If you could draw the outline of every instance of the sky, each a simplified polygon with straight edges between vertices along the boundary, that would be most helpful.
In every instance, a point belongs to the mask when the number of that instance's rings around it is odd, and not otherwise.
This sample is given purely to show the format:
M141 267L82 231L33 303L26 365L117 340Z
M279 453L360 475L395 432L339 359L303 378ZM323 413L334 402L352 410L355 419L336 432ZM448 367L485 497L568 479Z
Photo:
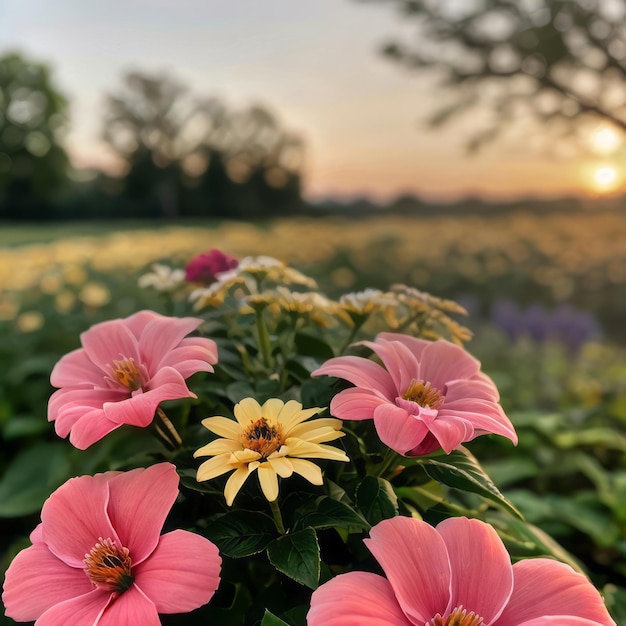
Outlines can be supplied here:
M77 167L102 166L109 162L106 146L99 140L104 94L117 91L124 73L132 69L168 73L186 83L194 93L218 97L234 109L260 103L274 112L283 127L303 136L307 147L304 181L305 196L315 201L332 196L343 200L366 195L381 202L406 192L430 199L449 200L470 196L491 198L540 197L594 193L593 175L605 164L599 159L582 163L579 159L549 157L520 145L496 145L470 157L466 152L467 122L440 129L429 129L424 121L442 99L434 76L417 75L381 57L380 46L406 27L386 2L360 2L356 0L108 0L104 2L65 0L0 0L0 53L16 50L52 64L54 80L71 102L71 130L66 144Z

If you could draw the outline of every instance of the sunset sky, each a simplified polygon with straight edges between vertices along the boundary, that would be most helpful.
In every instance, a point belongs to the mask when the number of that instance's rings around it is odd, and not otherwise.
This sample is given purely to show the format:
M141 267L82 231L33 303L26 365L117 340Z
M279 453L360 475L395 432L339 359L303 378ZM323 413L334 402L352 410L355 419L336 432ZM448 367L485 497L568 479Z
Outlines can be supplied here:
M411 74L381 57L377 50L384 41L400 31L402 24L385 3L361 3L351 0L111 0L95 3L72 0L0 0L0 54L15 49L52 64L57 84L71 101L71 131L67 144L77 166L91 166L106 163L106 149L98 138L104 93L116 90L126 70L166 71L186 83L195 93L218 96L235 109L258 103L272 109L284 127L303 135L307 146L305 193L308 198L369 196L382 201L405 191L436 199L450 199L470 195L504 197L599 193L624 186L619 171L600 148L587 158L547 157L521 142L490 147L476 156L467 156L463 147L469 130L467 121L443 129L429 130L423 121L441 99L433 78Z

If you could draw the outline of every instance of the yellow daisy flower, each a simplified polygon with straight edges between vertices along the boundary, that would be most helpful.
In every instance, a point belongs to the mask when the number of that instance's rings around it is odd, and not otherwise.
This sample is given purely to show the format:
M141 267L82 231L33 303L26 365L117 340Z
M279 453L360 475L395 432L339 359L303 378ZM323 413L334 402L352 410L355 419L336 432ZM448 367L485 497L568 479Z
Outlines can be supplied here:
M199 482L209 480L228 472L233 471L225 486L224 494L229 507L250 474L257 470L261 490L270 503L278 498L278 477L287 478L295 472L317 486L323 483L321 468L307 459L349 460L343 451L323 443L345 436L340 430L342 421L332 418L320 418L307 422L308 419L322 410L318 407L303 409L301 404L293 399L287 402L274 398L268 400L261 406L254 398L246 398L234 406L235 420L220 416L206 418L201 422L207 429L222 437L211 442L196 451L194 457L212 456L212 458L202 463L198 469L196 478Z

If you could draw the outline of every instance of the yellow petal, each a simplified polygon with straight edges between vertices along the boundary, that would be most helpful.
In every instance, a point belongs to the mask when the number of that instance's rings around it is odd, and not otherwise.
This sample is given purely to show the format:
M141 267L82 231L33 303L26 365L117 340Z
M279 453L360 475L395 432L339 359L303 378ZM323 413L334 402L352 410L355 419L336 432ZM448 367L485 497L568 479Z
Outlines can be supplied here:
M320 428L324 428L335 431L340 431L342 426L342 421L334 418L320 418L303 423L297 425L288 432L288 437L299 437L303 439L310 439L307 435L310 431L316 430Z
M326 426L322 426L319 428L312 427L307 430L302 429L303 423L287 435L289 439L295 438L311 442L318 443L330 441L343 437L345 433Z
M320 444L297 440L288 439L285 443L289 448L289 454L290 458L297 457L314 458L347 461L349 460L345 453L341 450L332 446L328 446Z
M233 465L228 462L229 457L231 456L229 452L212 458L202 463L197 470L196 479L199 482L212 479L234 469Z
M204 419L201 423L209 430L215 433L221 437L224 437L230 439L239 439L242 434L242 426L233 420L219 416Z
M291 461L285 457L277 456L270 455L267 461L280 477L286 478L292 475L293 471L293 467Z
M230 439L217 439L196 450L193 455L195 458L203 456L215 456L220 454L229 453L242 449L241 445L238 441L234 441Z
M262 417L261 407L257 401L253 398L245 398L234 406L234 415L241 426L246 427L246 426Z
M226 483L224 493L227 505L231 506L238 492L241 488L250 474L251 472L249 468L239 468L230 477Z
M265 402L261 408L261 412L263 416L269 420L274 424L277 424L279 420L279 415L283 408L285 403L281 400L276 398L270 398Z
M309 461L301 459L292 459L293 470L310 482L315 485L323 485L323 480L322 473L320 467Z
M303 422L307 420L314 415L318 414L322 409L318 407L303 409L301 404L293 400L287 402L280 416L281 425L282 425L285 432L289 435L291 429L296 427Z
M258 452L252 450L246 449L241 450L237 450L232 453L232 460L231 462L239 464L246 464L251 462L256 461L262 457Z
M259 466L257 471L261 488L264 495L269 502L272 502L276 500L278 496L278 480L276 472L269 463L264 463Z

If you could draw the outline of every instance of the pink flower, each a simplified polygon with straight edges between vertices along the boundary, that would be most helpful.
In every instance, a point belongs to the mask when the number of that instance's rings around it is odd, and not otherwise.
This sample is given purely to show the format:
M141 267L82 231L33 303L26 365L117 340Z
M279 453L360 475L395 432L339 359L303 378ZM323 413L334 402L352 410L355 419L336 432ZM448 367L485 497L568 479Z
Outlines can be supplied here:
M236 268L239 264L237 259L216 249L211 250L195 257L188 262L185 269L185 280L189 282L200 282L209 285L216 281L217 274Z
M461 517L445 520L435 528L420 520L400 516L380 522L371 531L366 543L387 577L365 572L352 572L338 576L318 588L313 594L307 620L308 626L352 626L359 623L374 626L615 626L606 609L598 592L586 578L565 564L546 558L524 560L512 565L507 551L494 529L486 523Z
M331 401L330 410L335 417L345 420L373 419L378 435L383 443L399 453L408 456L420 456L441 448L448 453L481 434L493 433L502 435L517 443L517 437L513 426L498 403L499 394L492 380L480 370L480 363L460 347L443 340L432 342L400 334L383 332L379 334L374 342L365 341L360 344L370 347L382 361L382 366L371 360L356 356L345 356L332 358L311 374L315 376L328 375L345 379L357 386L339 392Z
M201 319L189 317L173 318L163 316L151 311L141 311L127 318L108 321L95 325L81 335L82 348L63 356L55 366L51 374L51 385L61 388L53 393L48 403L48 421L55 421L55 430L60 437L70 436L70 442L78 448L85 449L113 430L125 424L144 427L151 423L158 405L163 401L196 396L187 387L185 379L199 371L213 371L212 364L217 363L217 348L215 342L207 338L184 338L201 324Z
M217 547L207 539L188 531L178 530L160 535L165 519L178 494L178 477L174 465L162 463L147 468L72 478L56 490L43 505L40 523L31 534L32 545L17 555L6 572L3 597L7 615L17 621L35 621L39 626L160 626L159 614L189 612L207 603L218 587L221 562Z

